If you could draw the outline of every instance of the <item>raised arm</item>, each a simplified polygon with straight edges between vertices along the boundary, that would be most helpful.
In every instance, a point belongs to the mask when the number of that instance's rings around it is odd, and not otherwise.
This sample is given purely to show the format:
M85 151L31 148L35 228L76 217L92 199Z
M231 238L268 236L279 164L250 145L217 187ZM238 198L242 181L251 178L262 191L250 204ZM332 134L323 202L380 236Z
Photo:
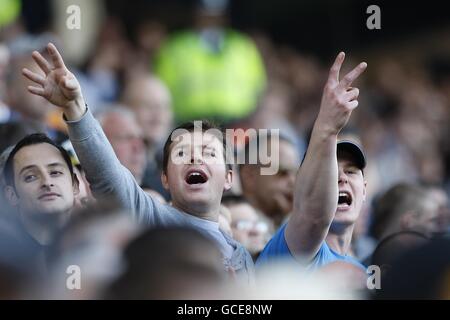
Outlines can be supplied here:
M153 201L137 184L129 171L121 165L100 126L86 107L79 83L75 77L66 67L60 54L53 44L49 44L47 48L52 61L52 65L38 52L33 52L32 57L44 74L39 74L23 68L23 75L35 83L34 87L29 85L28 90L32 93L43 97L53 104L61 108L68 123L69 129L69 136L83 167L86 172L86 176L91 185L91 189L97 198L112 197L122 206L137 214L139 218L148 218L152 215Z
M319 113L315 121L310 141L305 158L297 174L294 193L294 210L286 228L285 235L286 241L291 252L294 256L309 261L314 258L326 237L337 208L338 196L338 169L336 149L338 134L348 121L352 111L358 106L359 89L350 87L352 83L367 67L366 63L361 63L339 81L339 74L345 55L342 51L337 57L330 70L328 79L324 89Z

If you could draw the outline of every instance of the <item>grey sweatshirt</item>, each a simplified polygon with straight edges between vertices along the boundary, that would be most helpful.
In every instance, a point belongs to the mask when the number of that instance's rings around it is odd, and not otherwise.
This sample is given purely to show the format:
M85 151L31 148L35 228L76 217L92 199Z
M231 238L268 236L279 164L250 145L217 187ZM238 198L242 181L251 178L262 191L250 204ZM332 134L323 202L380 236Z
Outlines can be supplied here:
M253 281L254 273L254 265L250 254L244 247L219 229L218 223L197 217L179 210L169 205L161 204L141 189L132 175L119 161L99 124L88 109L81 119L74 121L67 121L69 132L69 136L78 157L82 165L94 196L99 199L107 197L113 197L125 209L133 214L137 221L152 226L168 226L172 225L192 227L214 240L222 253L225 266L234 268L238 275L245 277L248 282Z

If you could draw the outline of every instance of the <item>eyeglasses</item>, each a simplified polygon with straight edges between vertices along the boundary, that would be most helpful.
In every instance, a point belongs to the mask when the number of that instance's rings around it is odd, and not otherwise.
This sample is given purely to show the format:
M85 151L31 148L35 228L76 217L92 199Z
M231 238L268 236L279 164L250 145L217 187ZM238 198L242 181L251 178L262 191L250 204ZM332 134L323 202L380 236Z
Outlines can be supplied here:
M241 220L238 220L234 222L233 221L232 226L238 230L243 231L248 231L252 230L256 231L260 233L264 233L268 232L268 224L262 221Z

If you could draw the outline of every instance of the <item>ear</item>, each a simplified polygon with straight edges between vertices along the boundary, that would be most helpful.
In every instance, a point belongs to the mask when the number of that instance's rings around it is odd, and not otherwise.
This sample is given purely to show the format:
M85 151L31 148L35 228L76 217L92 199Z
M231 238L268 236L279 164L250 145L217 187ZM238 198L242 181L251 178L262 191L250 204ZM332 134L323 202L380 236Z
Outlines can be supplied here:
M367 192L367 182L368 181L364 180L363 196L363 202L367 201L366 200Z
M162 174L161 172L161 181L164 188L164 189L168 191L169 189L168 179L167 175L163 172Z
M233 184L233 171L231 170L227 170L226 176L225 179L224 191L227 191L231 189Z
M73 176L73 192L74 196L77 196L80 192L79 184L79 180L77 176L78 175L74 173Z
M16 193L15 189L11 186L6 186L4 189L4 193L6 198L10 205L14 207L18 206L19 202L19 198Z

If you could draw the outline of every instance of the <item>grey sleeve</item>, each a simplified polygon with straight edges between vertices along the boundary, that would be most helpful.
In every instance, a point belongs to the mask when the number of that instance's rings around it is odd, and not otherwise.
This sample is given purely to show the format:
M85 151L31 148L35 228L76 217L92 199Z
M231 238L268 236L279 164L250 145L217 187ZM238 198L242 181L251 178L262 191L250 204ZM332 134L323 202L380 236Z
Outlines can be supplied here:
M101 127L88 109L81 119L74 121L66 121L68 126L69 136L81 164L86 173L86 177L90 184L91 189L94 195L98 199L112 199L118 202L120 206L130 211L138 221L153 224L157 215L160 214L158 210L162 205L155 201L146 193L139 186L132 175L119 161L114 152Z

